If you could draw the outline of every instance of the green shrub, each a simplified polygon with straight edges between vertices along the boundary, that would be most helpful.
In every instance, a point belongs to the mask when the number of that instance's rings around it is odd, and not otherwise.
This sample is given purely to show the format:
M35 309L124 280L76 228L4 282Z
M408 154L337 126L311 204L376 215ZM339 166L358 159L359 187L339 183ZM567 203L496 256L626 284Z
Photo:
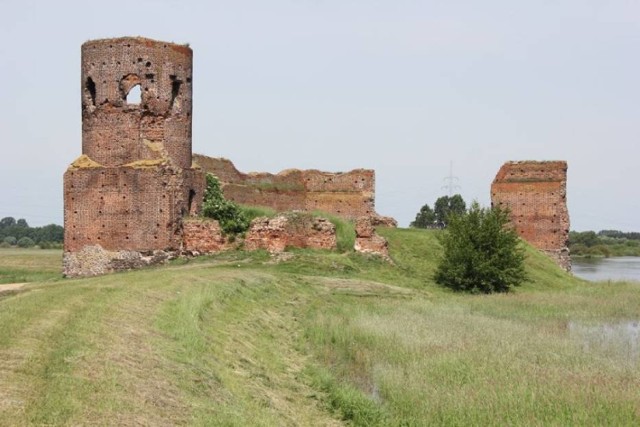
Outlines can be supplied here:
M240 207L235 203L224 198L218 179L211 174L207 174L206 179L206 188L203 203L203 216L217 220L220 224L222 231L226 234L234 235L244 233L249 228L250 220Z
M442 235L443 255L436 269L435 282L457 291L476 293L506 292L526 280L526 274L524 268L524 251L515 230L508 226L509 220L508 213L498 208L490 209L481 208L475 201L465 215L451 216L447 229Z
M17 241L17 245L22 248L29 248L34 246L36 244L35 243L31 238L27 237L23 237Z
M38 243L38 247L41 249L62 249L63 246L62 243L56 242L47 241L43 241Z
M8 245L15 246L17 243L17 239L13 236L8 236L3 239L3 242L7 244Z

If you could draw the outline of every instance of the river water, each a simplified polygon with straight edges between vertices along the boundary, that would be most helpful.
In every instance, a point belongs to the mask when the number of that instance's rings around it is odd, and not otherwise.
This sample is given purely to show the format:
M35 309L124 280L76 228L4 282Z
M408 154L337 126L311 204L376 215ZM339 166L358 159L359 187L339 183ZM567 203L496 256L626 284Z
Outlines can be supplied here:
M580 258L574 257L572 260L572 273L576 276L591 281L623 280L640 281L640 257L622 257L600 258Z

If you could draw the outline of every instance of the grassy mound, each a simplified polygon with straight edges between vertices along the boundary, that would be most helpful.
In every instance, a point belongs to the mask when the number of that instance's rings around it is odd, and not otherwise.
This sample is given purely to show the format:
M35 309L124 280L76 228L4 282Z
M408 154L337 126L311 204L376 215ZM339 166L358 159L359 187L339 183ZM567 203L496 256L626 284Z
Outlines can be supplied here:
M275 264L265 252L247 253L236 251L158 268L87 279L52 280L52 260L60 261L60 251L0 251L0 269L6 277L24 277L31 282L23 293L0 297L0 425L23 425L132 424L245 425L534 425L637 425L640 420L640 362L625 339L612 342L594 339L602 329L638 319L640 287L635 283L589 284L566 274L540 253L528 247L527 268L532 280L512 294L474 296L454 294L433 284L432 275L440 252L436 231L381 229L389 243L394 264L350 252L295 250L290 260Z

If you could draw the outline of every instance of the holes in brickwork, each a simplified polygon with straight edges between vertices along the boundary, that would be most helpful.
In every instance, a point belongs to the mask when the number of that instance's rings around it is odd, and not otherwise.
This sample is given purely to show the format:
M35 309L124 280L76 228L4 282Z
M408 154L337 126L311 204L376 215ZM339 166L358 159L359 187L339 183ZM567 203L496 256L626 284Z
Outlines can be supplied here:
M85 86L85 91L88 98L91 102L91 103L94 107L96 104L96 87L95 83L91 77L88 77Z
M192 81L191 77L187 77L186 80L187 83L191 83Z
M152 66L151 65L151 62L147 61L149 62L146 62L145 66L148 67Z
M139 105L141 102L141 88L140 84L135 84L130 90L127 94L126 99L127 104L134 105Z

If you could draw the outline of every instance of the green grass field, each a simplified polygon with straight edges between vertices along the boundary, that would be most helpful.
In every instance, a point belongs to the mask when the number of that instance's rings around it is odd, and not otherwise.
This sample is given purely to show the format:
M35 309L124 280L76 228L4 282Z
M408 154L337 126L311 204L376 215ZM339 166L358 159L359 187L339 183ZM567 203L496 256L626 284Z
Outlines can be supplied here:
M638 425L640 421L640 360L637 337L628 339L624 327L640 320L640 285L636 283L586 283L563 272L535 250L527 248L527 266L531 281L511 294L474 296L454 294L433 284L432 276L440 249L434 231L390 229L380 231L389 239L394 264L353 253L295 250L290 260L276 263L264 252L246 253L238 251L187 261L181 259L165 267L84 279L60 279L60 251L0 250L0 283L29 282L18 294L0 294L0 425L310 425Z

